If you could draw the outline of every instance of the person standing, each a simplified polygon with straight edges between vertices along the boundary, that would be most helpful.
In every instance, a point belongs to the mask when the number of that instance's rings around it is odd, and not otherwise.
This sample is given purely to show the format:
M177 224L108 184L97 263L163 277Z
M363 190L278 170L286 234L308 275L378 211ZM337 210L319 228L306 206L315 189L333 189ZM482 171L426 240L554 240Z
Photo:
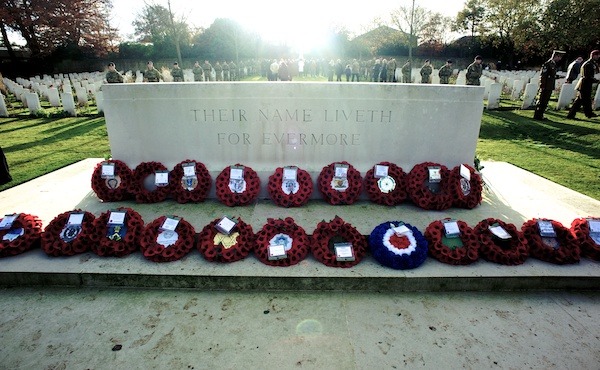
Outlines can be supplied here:
M394 58L392 58L388 61L387 66L387 82L396 82L395 77L395 73L397 66L396 62Z
M176 63L173 63L173 68L171 71L171 75L173 78L173 82L183 82L184 80L183 70L179 67L178 62L174 62Z
M467 68L466 75L466 85L470 85L479 86L480 84L480 79L482 75L482 57L479 55L477 55L474 60L474 62L470 64Z
M116 65L112 62L111 61L108 65L108 70L105 78L107 83L123 83L124 79L122 75L116 70Z
M594 77L598 70L598 60L600 57L600 50L595 50L590 53L590 58L582 64L580 74L581 74L581 78L575 89L577 92L576 98L571 107L567 116L570 119L574 119L576 114L580 107L583 107L584 114L588 118L598 117L592 110L592 100L591 96L592 92L592 85L600 81Z
M411 83L411 63L409 59L402 67L401 69L402 73L402 82L405 83Z
M214 68L215 73L215 77L216 81L222 81L223 79L223 70L222 66L219 61L216 61L216 63L213 68Z
M583 59L580 55L571 63L569 65L567 69L567 74L566 83L571 83L576 80L579 75Z
M233 61L230 61L229 65L230 69L230 81L237 81L238 79L239 74L238 72L238 68L236 65Z
M551 95L555 88L555 84L557 68L557 64L562 58L565 52L556 50L554 50L551 58L542 65L540 80L539 95L533 118L537 120L543 120L543 115L548 105Z
M426 59L420 71L421 79L421 83L428 84L430 83L430 77L433 71L431 64L429 59Z
M212 66L207 59L205 61L202 66L204 76L204 80L207 81L212 81L212 71L213 67Z
M441 67L438 73L438 75L440 79L440 84L449 84L450 80L450 76L451 77L453 72L452 65L453 64L452 60L447 60L445 65Z
M199 82L203 81L203 70L198 61L196 61L192 69L192 72L194 76L194 80L195 82Z
M230 81L230 67L228 63L224 59L222 66L223 76L223 80L226 81Z
M155 67L154 69L153 62L148 60L147 64L147 68L143 73L143 80L146 82L158 82L163 79L162 75Z
M358 59L353 59L352 65L351 68L351 79L353 83L356 79L356 82L360 82L360 63L356 60Z

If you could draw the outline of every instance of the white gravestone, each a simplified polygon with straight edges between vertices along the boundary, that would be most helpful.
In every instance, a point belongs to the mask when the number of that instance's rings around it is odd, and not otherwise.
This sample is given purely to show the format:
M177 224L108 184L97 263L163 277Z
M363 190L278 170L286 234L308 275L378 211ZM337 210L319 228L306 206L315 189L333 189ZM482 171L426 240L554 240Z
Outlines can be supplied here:
M440 70L434 69L431 76L432 84L440 84L439 71Z
M27 105L30 113L34 113L38 111L42 110L42 108L40 102L39 97L36 92L31 92L25 94L27 102Z
M523 102L521 108L522 109L527 109L531 107L532 106L537 94L538 88L537 84L533 83L527 83L523 97Z
M68 92L64 92L62 93L61 94L61 99L63 106L63 110L68 113L73 117L77 116L75 104L72 93Z
M456 82L456 85L466 85L466 72L465 70L461 70L458 74Z
M512 100L519 100L524 87L523 80L519 79L515 79L512 86L511 96Z
M0 117L8 117L9 115L7 107L4 99L4 95L0 93Z
M600 88L597 88L594 99L593 98L592 105L593 109L596 110L600 109Z
M95 95L97 108L98 113L103 112L104 110L104 101L103 92L101 91L97 91Z
M27 94L31 93L29 92L31 91L25 90L24 89L22 94L20 94L20 99L22 103L24 108L26 108L28 107L27 102Z
M487 108L489 110L498 109L500 104L500 98L502 90L502 84L498 83L492 83L490 86L490 92L489 92Z
M573 83L566 83L562 85L560 91L556 108L556 110L560 110L565 108L570 105L575 97L575 91L574 89L576 85Z
M60 105L60 99L58 89L57 89L53 87L48 89L48 99L52 107L59 107Z
M249 166L259 173L264 185L278 166L296 165L308 171L315 181L323 167L333 162L346 160L363 173L380 161L391 161L409 172L415 164L431 161L453 167L461 163L473 163L483 108L483 87L420 84L336 83L299 83L273 84L246 82L179 84L109 84L103 86L105 118L113 158L122 160L132 168L145 161L159 161L169 168L187 158L202 160L214 177L226 167L239 163Z
M88 104L88 90L82 87L77 87L76 85L75 89L76 91L76 95L78 103L78 104L83 106Z

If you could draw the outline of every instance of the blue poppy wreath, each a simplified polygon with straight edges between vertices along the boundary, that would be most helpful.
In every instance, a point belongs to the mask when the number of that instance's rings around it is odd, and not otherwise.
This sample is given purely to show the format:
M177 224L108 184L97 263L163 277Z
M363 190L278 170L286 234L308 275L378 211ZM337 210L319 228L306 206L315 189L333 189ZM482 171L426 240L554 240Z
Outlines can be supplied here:
M10 227L4 230L0 230L0 257L6 257L20 254L31 249L38 247L40 242L42 231L42 221L35 215L20 213L22 214L17 214ZM4 221L4 217L0 218L0 222Z
M368 240L372 255L379 263L390 268L404 270L417 268L426 260L428 251L428 242L417 228L401 221L388 221L376 226L369 236Z

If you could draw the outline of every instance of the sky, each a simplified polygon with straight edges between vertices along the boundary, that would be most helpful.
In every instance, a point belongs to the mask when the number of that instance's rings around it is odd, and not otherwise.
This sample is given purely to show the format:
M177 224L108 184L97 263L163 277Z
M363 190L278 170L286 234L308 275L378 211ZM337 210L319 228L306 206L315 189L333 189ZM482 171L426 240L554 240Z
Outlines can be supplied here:
M358 35L372 28L373 21L376 17L388 22L390 12L402 6L411 6L413 0L378 0L365 2L348 0L263 0L205 1L171 0L171 7L175 17L182 17L192 26L208 28L216 18L226 18L235 20L248 29L259 33L263 39L272 42L284 42L295 47L307 49L324 43L324 37L331 26L344 26L351 34ZM119 30L123 40L132 40L134 29L132 22L147 2L167 7L167 0L113 0L113 7L111 25ZM464 6L465 0L415 0L416 5L453 18Z

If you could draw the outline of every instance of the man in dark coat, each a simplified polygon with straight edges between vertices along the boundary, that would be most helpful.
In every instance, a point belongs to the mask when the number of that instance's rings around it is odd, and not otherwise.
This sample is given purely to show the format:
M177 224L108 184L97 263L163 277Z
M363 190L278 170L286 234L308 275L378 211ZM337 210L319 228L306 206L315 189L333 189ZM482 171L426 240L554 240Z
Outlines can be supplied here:
M584 113L588 119L589 118L598 117L592 110L592 100L591 96L592 92L592 84L600 82L594 76L598 69L598 60L600 57L600 50L595 50L591 52L590 57L586 62L584 62L581 68L581 78L576 87L577 95L575 100L567 116L570 119L574 119L577 111L583 106Z
M542 65L540 81L539 95L533 118L537 120L542 120L544 119L543 115L548 105L551 95L555 88L555 84L557 68L557 64L562 58L565 52L556 50L553 53L551 58Z

